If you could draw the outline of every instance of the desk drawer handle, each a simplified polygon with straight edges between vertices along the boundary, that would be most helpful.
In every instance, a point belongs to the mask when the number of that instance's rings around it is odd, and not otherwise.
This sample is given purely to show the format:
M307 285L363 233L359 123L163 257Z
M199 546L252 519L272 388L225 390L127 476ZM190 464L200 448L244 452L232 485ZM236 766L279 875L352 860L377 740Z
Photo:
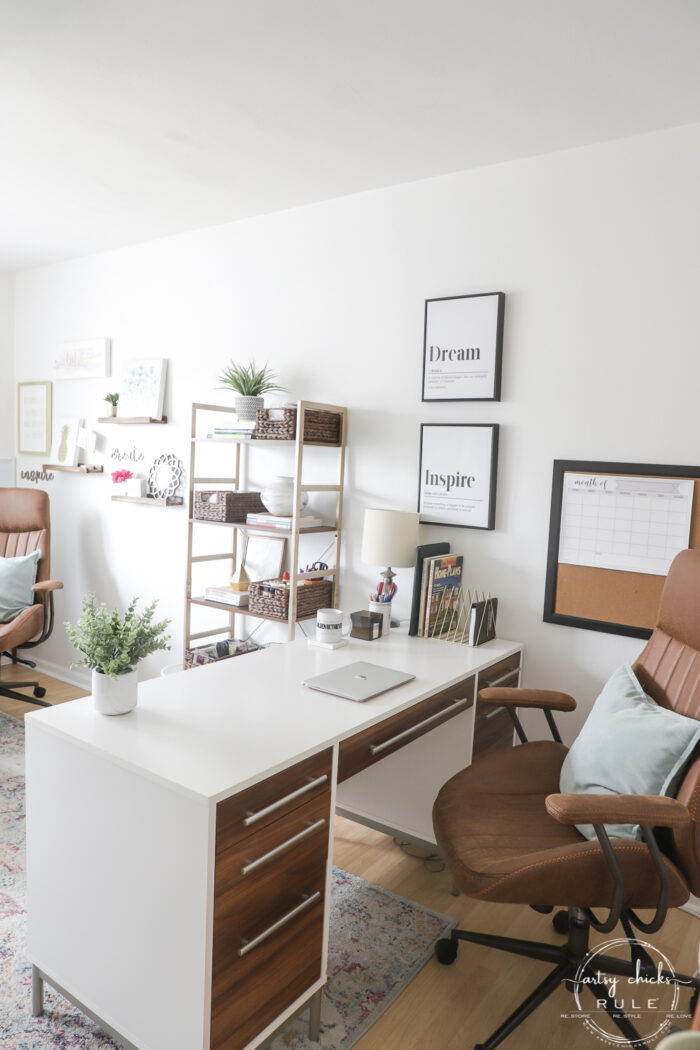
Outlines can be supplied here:
M433 715L380 744L373 744L369 746L370 753L374 756L393 746L407 737L441 719L444 715L453 713L470 702L472 698L463 698L452 701L452 707L445 708Z
M256 937L249 941L244 941L238 951L239 957L242 957L255 948L265 940L321 898L321 892L317 891L310 895L303 895L302 902Z
M494 688L503 684L513 678L518 676L520 668L516 667L515 669L509 671L492 681L487 681L483 684L479 683L479 688Z
M493 718L495 716L506 711L506 708L502 706L497 707L493 708L484 714L484 718L487 719Z
M280 799L261 810L255 813L249 812L243 820L243 825L247 827L294 800L325 783L328 779L328 775L325 774L315 779L311 779L302 787Z
M244 876L258 868L278 856L287 849L299 843L321 828L327 823L324 817L313 823L309 823L303 830L255 860L251 862L247 862L241 869L241 874Z

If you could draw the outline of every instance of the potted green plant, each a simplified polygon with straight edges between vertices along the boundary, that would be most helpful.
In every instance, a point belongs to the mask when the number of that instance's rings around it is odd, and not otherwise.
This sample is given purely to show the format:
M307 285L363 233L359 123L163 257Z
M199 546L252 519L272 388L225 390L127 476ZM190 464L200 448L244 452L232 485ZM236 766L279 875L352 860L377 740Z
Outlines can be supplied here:
M153 601L141 614L136 612L137 598L132 600L123 617L117 609L109 613L104 602L97 605L94 594L83 596L81 615L74 627L69 621L64 624L72 645L83 654L83 660L75 661L72 666L86 666L92 670L92 691L94 707L100 714L113 715L126 713L137 705L137 663L155 651L170 649L170 636L164 633L171 620L153 622L157 601Z
M105 395L104 400L106 402L110 405L110 412L109 414L111 417L115 417L117 413L117 407L120 397L119 393L109 393Z
M251 421L256 419L258 409L264 407L263 393L285 390L276 381L278 376L266 365L259 369L252 360L248 365L237 365L232 361L219 375L218 380L221 385L220 389L230 389L240 395L235 400L235 410L239 421Z

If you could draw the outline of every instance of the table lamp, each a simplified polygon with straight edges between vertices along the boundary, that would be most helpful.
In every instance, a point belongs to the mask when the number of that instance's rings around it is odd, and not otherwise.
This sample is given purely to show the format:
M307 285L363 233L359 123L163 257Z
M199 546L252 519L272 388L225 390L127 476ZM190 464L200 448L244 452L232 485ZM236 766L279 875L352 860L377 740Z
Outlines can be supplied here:
M361 559L364 563L387 566L380 575L383 581L383 593L389 593L394 575L391 565L398 567L412 567L415 562L419 517L417 512L377 509L365 509L361 553Z

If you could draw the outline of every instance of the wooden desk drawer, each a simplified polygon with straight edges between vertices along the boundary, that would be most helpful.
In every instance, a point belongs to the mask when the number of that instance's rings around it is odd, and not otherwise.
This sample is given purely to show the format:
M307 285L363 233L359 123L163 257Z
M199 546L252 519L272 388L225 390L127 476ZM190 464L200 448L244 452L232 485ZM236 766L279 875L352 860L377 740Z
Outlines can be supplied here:
M479 673L478 689L494 687L512 687L518 685L521 653L516 653L487 668Z
M513 745L514 726L507 711L504 707L497 707L481 703L477 700L474 725L474 733L472 755L473 759L495 750L508 748Z
M216 848L217 854L227 849L237 841L254 833L329 790L331 775L332 750L330 748L294 765L240 793L219 803L217 809Z
M433 729L437 726L472 706L474 699L475 680L472 676L394 716L389 717L380 723L340 743L338 781L342 782Z

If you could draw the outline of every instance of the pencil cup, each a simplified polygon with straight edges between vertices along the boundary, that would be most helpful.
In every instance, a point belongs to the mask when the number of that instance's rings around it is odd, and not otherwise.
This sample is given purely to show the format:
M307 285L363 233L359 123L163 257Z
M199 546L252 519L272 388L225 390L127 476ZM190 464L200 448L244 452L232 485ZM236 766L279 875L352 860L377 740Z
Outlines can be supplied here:
M377 602L369 601L369 612L379 613L383 616L381 635L388 635L390 630L391 618L391 614L392 602Z

